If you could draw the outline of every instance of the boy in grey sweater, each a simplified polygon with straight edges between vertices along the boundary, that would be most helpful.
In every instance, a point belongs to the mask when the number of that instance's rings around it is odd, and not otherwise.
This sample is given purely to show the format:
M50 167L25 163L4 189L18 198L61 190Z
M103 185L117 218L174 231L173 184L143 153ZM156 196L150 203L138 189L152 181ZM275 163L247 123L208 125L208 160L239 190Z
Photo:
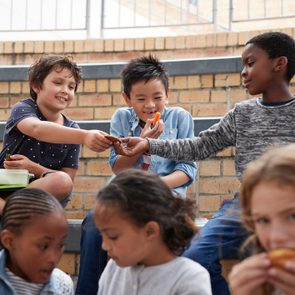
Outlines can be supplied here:
M295 73L295 43L293 38L281 32L269 32L254 37L247 42L242 55L243 67L242 74L243 84L252 96L261 94L261 98L256 98L238 103L216 124L193 139L170 140L162 140L135 138L127 138L122 140L127 146L116 144L116 152L131 156L144 151L167 158L181 160L203 160L230 146L234 146L236 150L235 163L237 176L240 180L247 164L255 159L269 147L275 145L281 145L295 142L295 100L289 89L289 83ZM189 248L185 251L184 255L200 263L209 270L214 295L230 295L227 284L221 273L220 259L238 257L238 250L241 244L247 236L247 232L243 227L240 220L239 201L237 197L233 200L227 200L216 214L208 222L192 242Z

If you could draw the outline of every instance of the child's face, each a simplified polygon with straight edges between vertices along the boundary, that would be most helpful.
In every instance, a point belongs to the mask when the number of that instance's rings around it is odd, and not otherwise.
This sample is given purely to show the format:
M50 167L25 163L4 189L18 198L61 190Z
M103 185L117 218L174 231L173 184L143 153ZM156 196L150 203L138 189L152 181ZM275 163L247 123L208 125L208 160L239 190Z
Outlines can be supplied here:
M118 266L123 267L135 265L141 263L146 264L145 261L148 257L149 242L145 227L138 227L129 220L120 216L118 210L101 204L97 202L95 208L94 217L96 225L102 234L103 240L102 248L108 252L108 256L114 260Z
M255 231L261 244L266 251L276 248L291 248L295 249L295 191L294 187L283 185L279 185L278 183L268 182L265 181L258 184L253 191L251 201L251 213L253 218Z
M54 268L56 267L64 251L64 245L67 234L67 222L65 217L61 212L57 213L46 214L34 219L31 223L23 227L21 235L15 235L11 233L12 239L10 246L8 247L9 255L8 266L11 271L18 276L30 282L39 283L44 283L48 281Z
M153 118L156 112L162 113L163 110L168 101L168 98L166 94L164 85L160 79L152 79L147 82L145 81L140 81L132 85L130 93L130 99L124 92L123 95L125 100L128 106L132 107L136 114L139 119L145 122L149 119Z
M37 95L37 103L42 111L42 107L53 112L59 112L63 110L70 105L74 98L76 82L72 73L69 69L65 68L57 68L52 70L46 77L43 82L41 87L33 87L33 89Z
M267 52L253 44L247 44L242 54L243 69L241 73L242 76L243 86L246 87L251 95L256 95L267 92L274 87L277 83L277 77L274 72L275 60L269 58Z

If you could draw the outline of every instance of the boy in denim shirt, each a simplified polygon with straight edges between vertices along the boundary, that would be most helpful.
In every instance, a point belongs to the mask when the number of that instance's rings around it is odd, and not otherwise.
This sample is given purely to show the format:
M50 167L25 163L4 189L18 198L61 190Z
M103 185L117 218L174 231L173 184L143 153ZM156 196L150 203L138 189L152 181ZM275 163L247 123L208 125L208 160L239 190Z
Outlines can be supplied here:
M111 120L111 127L110 134L118 137L139 136L145 138L175 139L180 138L194 137L193 120L189 113L180 107L167 107L169 86L167 73L162 63L156 58L151 55L132 60L124 69L122 73L122 80L124 89L122 94L128 107L119 108L114 114ZM190 161L175 161L156 156L151 156L147 154L141 154L134 157L129 157L117 155L112 147L109 161L113 171L116 174L123 170L130 168L148 169L161 176L162 180L175 192L186 198L187 187L195 180L197 169L195 162ZM98 280L107 260L106 253L98 250L101 248L101 237L93 222L93 211L90 211L83 222L83 228L81 240L81 251L80 268L76 294L97 294L98 284ZM153 126L152 122L156 112L161 112L161 119Z

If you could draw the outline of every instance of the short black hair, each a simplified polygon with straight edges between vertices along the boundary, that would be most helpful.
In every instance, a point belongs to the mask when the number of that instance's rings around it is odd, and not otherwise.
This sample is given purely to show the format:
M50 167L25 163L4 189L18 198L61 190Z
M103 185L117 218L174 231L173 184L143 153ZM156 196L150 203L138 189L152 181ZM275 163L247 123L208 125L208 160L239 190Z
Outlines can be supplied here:
M37 99L37 95L31 86L41 87L44 80L47 76L52 70L68 69L71 71L76 82L75 91L76 92L78 85L81 80L81 68L77 66L77 65L73 60L72 56L48 55L43 55L34 63L30 66L28 74L29 75L30 93L31 97L35 100Z
M112 181L98 192L97 199L99 203L113 208L117 208L119 213L137 226L142 227L147 223L151 221L157 222L161 230L161 234L163 241L170 250L176 255L181 255L188 245L197 230L194 223L196 215L196 206L194 200L187 199L183 199L179 196L175 196L171 190L162 180L157 174L147 171L132 168L125 170L117 175Z
M164 66L164 64L159 61L156 57L150 54L151 55L141 57L136 59L132 59L124 68L121 75L122 77L123 90L130 99L130 94L132 85L140 81L148 82L149 80L156 79L160 79L164 86L166 94L168 93L169 85L168 73Z
M289 83L295 73L295 43L294 39L290 36L284 33L280 32L268 32L256 36L250 39L246 44L253 44L257 46L267 52L268 56L271 58L275 58L284 56L288 59L286 78Z

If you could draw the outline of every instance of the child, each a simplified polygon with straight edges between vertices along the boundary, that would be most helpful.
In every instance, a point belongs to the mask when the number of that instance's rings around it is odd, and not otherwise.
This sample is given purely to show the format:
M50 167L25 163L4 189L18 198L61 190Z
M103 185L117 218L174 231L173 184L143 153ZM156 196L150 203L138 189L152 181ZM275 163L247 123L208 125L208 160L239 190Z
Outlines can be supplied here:
M68 225L63 208L57 200L53 196L46 192L35 188L25 188L14 193L8 198L3 211L1 230L1 241L3 248L0 253L0 294L10 295L17 294L40 294L69 295L73 294L73 283L70 277L56 267L64 251L64 245L67 234Z
M119 137L134 136L170 139L193 137L193 120L190 114L186 111L179 107L167 107L169 90L168 75L166 70L161 62L155 57L149 55L132 60L127 64L122 73L122 78L123 90L122 94L128 107L120 108L115 112L111 120L110 134ZM131 158L124 156L118 156L111 147L110 157L109 161L113 171L116 174L121 171L128 168L148 169L160 175L163 181L176 193L180 193L184 199L186 196L187 187L195 180L197 169L195 163L191 162L177 161L173 161L156 156L152 156L145 154L141 154ZM81 241L81 251L80 268L77 286L76 294L91 295L97 294L98 282L101 273L106 265L107 259L106 253L97 250L101 248L101 238L100 234L95 227L93 219L93 211L90 211L83 222ZM152 127L152 120L156 113L160 111L162 119Z
M200 295L211 294L209 275L207 271L197 263L184 257L178 257L186 247L194 233L194 223L195 211L194 202L175 196L169 188L159 176L150 172L136 169L130 169L120 173L104 188L98 194L94 212L95 222L103 237L103 249L107 251L110 259L99 281L99 295L116 294L159 294L163 295L190 294Z
M76 123L62 113L71 104L81 78L80 68L68 57L53 55L44 55L29 68L29 78L31 98L25 99L15 104L5 127L3 144L3 148L0 155L0 167L10 169L26 169L37 178L28 186L40 188L53 194L65 206L68 201L73 185L73 181L78 167L79 153L80 149L79 144L83 144L95 151L102 151L110 146L111 142L104 137L105 132L93 130L89 131L80 129ZM0 198L0 215L5 201ZM9 154L9 160L4 159Z
M233 267L229 277L230 284L232 295L248 295L257 294L258 290L266 283L277 289L277 293L266 293L269 294L276 294L293 295L295 287L295 261L290 260L283 264L282 268L275 267L271 262L267 252L279 248L290 248L295 250L295 143L291 145L271 150L249 165L244 173L241 190L241 201L242 217L245 225L252 234L251 240L257 245L256 253Z
M243 84L252 96L261 94L261 98L255 98L238 103L216 124L193 139L163 140L130 137L122 142L128 142L128 146L115 144L115 148L118 153L134 157L138 153L148 152L152 154L177 160L200 160L205 159L230 146L235 146L235 160L237 177L240 179L247 164L258 157L267 147L280 143L282 144L295 142L294 122L295 118L295 100L288 87L295 72L295 42L289 35L279 32L271 32L258 35L248 41L242 54L243 67L242 76ZM221 267L219 260L223 258L237 258L237 251L247 235L247 231L242 226L239 215L239 200L237 196L234 200L226 200L213 218L207 222L184 255L197 261L209 270L214 295L229 295L229 290L227 284L221 273Z

